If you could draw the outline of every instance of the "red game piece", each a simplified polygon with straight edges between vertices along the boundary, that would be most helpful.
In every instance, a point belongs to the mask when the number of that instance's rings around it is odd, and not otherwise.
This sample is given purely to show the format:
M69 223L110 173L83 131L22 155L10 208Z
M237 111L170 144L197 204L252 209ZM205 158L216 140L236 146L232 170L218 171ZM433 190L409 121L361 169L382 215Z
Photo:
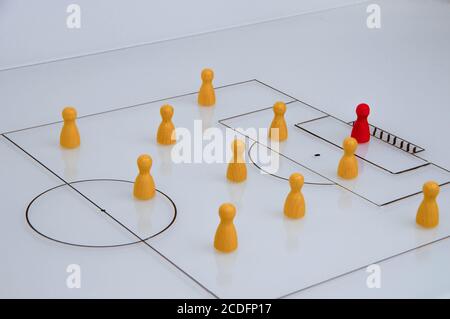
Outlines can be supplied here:
M370 109L369 105L363 103L358 105L356 109L357 119L354 123L352 128L351 137L355 138L358 143L367 143L370 139L370 133L369 124L367 119L370 113Z

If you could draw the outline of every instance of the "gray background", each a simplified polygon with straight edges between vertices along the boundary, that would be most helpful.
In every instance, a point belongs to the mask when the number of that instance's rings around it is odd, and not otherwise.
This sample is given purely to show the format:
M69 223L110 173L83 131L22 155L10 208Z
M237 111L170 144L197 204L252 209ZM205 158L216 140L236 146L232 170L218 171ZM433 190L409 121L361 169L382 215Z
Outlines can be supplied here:
M273 19L355 3L364 2L360 0L248 0L244 1L238 0L216 1L204 0L149 0L41 0L37 1L23 0L0 0L0 69L8 68L66 57L76 56L101 51L169 39ZM66 29L67 6L73 3L80 5L82 12L82 29Z

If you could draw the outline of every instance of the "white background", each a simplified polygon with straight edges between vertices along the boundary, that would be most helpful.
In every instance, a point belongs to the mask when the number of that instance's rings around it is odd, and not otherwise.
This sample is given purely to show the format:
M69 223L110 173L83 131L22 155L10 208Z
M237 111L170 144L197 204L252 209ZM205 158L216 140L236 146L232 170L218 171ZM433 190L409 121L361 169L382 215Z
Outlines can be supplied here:
M26 0L0 0L0 69L29 64L60 58L80 55L123 47L169 39L252 23L355 3L364 2L360 0L229 0L225 1L211 0L46 0L33 1ZM82 10L82 29L66 29L67 6L73 3L80 5Z

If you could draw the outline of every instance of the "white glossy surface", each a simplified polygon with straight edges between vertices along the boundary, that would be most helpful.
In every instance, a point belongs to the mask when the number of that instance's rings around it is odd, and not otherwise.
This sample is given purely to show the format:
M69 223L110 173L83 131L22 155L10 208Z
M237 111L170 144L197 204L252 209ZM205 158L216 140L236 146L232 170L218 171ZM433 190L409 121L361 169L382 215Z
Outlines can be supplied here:
M447 254L450 250L450 242L449 239L409 252L395 258L382 262L378 263L381 271L380 282L381 284L379 288L367 288L366 281L370 273L364 268L352 273L300 292L288 296L287 298L443 298L448 299L450 296L448 289L450 285L450 276L447 275L450 267L450 261Z
M0 250L3 256L0 271L1 284L0 291L1 298L158 298L203 298L210 297L207 293L145 246L137 245L115 248L79 248L58 244L43 238L31 231L25 221L25 212L28 202L40 192L60 184L59 180L38 166L23 153L2 138L0 142L0 175L8 183L0 183L0 190L3 195L0 204L0 212L2 216ZM65 270L69 264L78 264L81 268L81 289L67 289L66 280L69 274ZM120 230L116 236L124 235Z
M450 44L447 40L450 23L449 3L445 1L382 1L382 29L376 30L366 29L366 5L361 5L252 26L102 55L76 59L0 73L0 127L2 132L59 120L61 106L71 104L83 115L198 90L199 72L206 65L216 70L215 85L220 85L257 78L342 119L354 119L354 106L363 101L372 106L371 123L426 148L425 158L446 168L450 167L448 140L448 105L444 102L450 100ZM321 238L313 238L308 242L299 239L322 227L316 237L336 235L319 250L316 260L302 259L302 267L315 269L314 278L296 280L300 286L343 270L333 264L335 258L346 263L356 260L342 258L339 244L350 241L350 251L357 251L358 262L377 258L401 247L410 247L448 233L448 186L442 188L439 200L441 211L441 225L433 231L423 231L414 226L414 215L421 198L417 195L379 210L345 191L338 191L334 186L304 186L309 211L303 225L312 232L298 232L281 218L278 211L288 186L285 182L261 174L252 166L249 182L244 190L223 183L223 168L197 168L189 179L199 181L198 189L212 194L207 203L194 204L170 231L151 242L195 273L202 272L202 280L221 289L221 295L231 294L238 284L249 286L246 278L239 280L247 268L267 258L276 263L268 252L285 245L274 256L293 257L300 248L316 253ZM6 257L1 267L1 295L11 297L206 297L211 296L143 245L107 250L76 249L51 243L30 232L24 221L24 211L29 200L47 188L59 185L59 181L7 142L1 141L1 154L2 199L1 248ZM294 297L331 296L406 297L449 297L448 266L449 260L448 239L380 263L386 274L382 289L370 290L365 287L366 272L359 271L294 295ZM239 202L237 224L241 247L230 267L211 254L211 233L217 225L217 207L224 199ZM99 156L122 164L113 174L125 178L134 178L136 154L117 152L112 144L94 144L105 138L97 128L108 123L87 118L85 123L96 136L92 142ZM78 291L65 288L65 267L70 263L80 263L85 275L84 287ZM79 173L95 178L109 177L111 166L99 167L101 157L93 160L81 156L78 165L83 168ZM141 148L154 134L150 127L159 121L157 117L145 127L124 124L124 132L141 136L142 140L133 142L128 148L141 152ZM161 188L171 192L169 175L186 174L183 170L164 171L164 151L154 157L161 160L153 166ZM268 291L272 294L290 289L296 282L276 278L284 269L279 272L269 271L277 289ZM51 135L51 141L42 141L43 134L36 137L43 153L55 147L57 135ZM193 199L171 193L183 207L191 207ZM64 171L63 159L59 156L48 157L60 172ZM268 203L260 199L272 195L260 189L273 190L273 201ZM357 247L361 236L370 243ZM183 121L177 111L174 121L180 125ZM392 242L382 245L385 232ZM252 250L257 252L254 260L247 262ZM119 131L112 136L124 144ZM50 133L57 134L59 127L55 124ZM191 220L192 214L200 214L202 218ZM71 180L71 170L64 175ZM249 277L254 283L261 278ZM267 209L273 214L260 214Z
M163 1L153 0L98 0L94 1L88 0L42 0L38 1L20 0L2 0L0 4L0 50L2 57L0 64L1 69L75 56L176 38L269 20L363 2L363 0L277 0L248 0L244 2L237 0L218 1L200 0L167 0ZM66 20L69 15L66 11L67 7L74 3L81 7L81 29L67 29Z
M281 156L277 155L274 151L259 143L254 142L249 144L248 155L248 162L255 164L263 173L272 174L277 177L283 179L287 180L292 172L301 169L303 175L305 179L305 183L333 185L335 184L333 182L323 177L304 167L300 168L298 163L295 162L288 158ZM272 173L267 166L268 160L266 157L271 159L278 157L279 161L277 171Z

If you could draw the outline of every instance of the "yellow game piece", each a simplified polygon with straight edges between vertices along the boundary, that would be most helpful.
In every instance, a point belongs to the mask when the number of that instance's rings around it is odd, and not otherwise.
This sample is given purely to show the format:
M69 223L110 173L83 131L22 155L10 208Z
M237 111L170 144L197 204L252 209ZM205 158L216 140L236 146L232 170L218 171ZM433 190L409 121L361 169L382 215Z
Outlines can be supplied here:
M218 226L215 234L214 243L214 247L218 250L222 252L227 253L231 252L237 249L238 243L237 233L234 225L233 220L236 214L236 210L233 204L229 203L225 203L220 206L219 210L220 222Z
M427 228L433 228L439 224L439 208L436 199L439 193L440 189L439 185L433 181L429 181L423 185L423 195L424 197L419 207L417 212L416 219L417 224Z
M202 82L198 96L198 104L202 106L213 106L215 103L215 93L212 81L214 78L214 74L213 70L207 68L203 70L201 74Z
M344 154L340 160L337 172L338 176L345 179L352 179L357 177L358 173L358 162L356 157L354 154L358 145L357 140L351 137L347 137L343 143Z
M139 169L139 173L135 180L133 193L136 198L142 200L147 200L153 198L156 193L154 180L150 174L150 170L152 165L152 158L148 155L141 155L137 160L137 164Z
M227 172L227 179L233 182L242 182L246 180L247 176L247 171L246 164L243 158L243 154L245 149L245 144L242 140L235 139L232 144L231 149L232 147L233 156L228 165Z
M161 118L162 116L162 121L158 128L157 135L157 143L164 145L170 145L175 143L176 141L175 131L175 127L172 121L174 111L172 105L163 105L160 110Z
M304 217L305 213L305 202L303 194L301 193L301 189L304 184L304 176L298 173L293 173L289 178L289 182L291 190L286 198L284 206L284 213L287 217L291 218L296 219Z
M62 147L71 149L79 147L80 143L80 135L76 124L77 112L75 108L71 107L67 107L63 109L62 115L64 122L60 135L60 144Z
M274 117L271 123L269 131L269 138L274 140L283 141L288 138L288 132L287 125L285 120L284 115L286 111L286 104L280 101L275 103L273 107Z

